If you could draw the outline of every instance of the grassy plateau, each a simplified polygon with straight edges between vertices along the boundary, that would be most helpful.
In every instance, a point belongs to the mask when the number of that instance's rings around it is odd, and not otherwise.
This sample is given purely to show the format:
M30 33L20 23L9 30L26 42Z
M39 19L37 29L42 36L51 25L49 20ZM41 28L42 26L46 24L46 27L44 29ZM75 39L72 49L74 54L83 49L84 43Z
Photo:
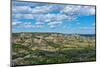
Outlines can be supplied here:
M21 33L12 33L12 65L29 65L46 64L51 64L66 63L81 62L85 62L96 61L96 48L95 39L95 35L87 34L88 35L82 34L70 34L54 33L36 33L38 32L31 33L23 32Z

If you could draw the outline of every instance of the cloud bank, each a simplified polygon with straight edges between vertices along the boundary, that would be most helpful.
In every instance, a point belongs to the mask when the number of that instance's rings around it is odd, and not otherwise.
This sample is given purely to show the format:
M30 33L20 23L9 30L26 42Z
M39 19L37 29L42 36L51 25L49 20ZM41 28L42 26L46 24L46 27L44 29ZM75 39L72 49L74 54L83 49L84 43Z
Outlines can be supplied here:
M39 3L19 2L13 1L12 4L13 4L12 9L12 22L13 20L12 25L13 27L17 27L30 28L41 28L46 25L51 28L56 28L60 26L61 25L66 22L67 23L74 21L75 21L79 20L77 18L81 16L95 16L95 6L89 6L75 5L71 5L55 4ZM16 20L18 21L13 21ZM80 24L79 22L78 25Z

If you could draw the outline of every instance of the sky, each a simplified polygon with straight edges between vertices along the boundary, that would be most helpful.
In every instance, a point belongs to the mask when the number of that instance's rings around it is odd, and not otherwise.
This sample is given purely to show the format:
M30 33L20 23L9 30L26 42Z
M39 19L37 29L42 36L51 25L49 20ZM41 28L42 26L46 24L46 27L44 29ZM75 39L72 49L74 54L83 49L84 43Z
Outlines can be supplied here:
M82 34L95 34L95 22L96 24L95 19L96 21L95 16L96 16L95 11L95 6L78 5L68 4L58 4L44 3L28 2L21 2L13 1L12 4L12 32L49 32L66 33L71 34L75 33Z

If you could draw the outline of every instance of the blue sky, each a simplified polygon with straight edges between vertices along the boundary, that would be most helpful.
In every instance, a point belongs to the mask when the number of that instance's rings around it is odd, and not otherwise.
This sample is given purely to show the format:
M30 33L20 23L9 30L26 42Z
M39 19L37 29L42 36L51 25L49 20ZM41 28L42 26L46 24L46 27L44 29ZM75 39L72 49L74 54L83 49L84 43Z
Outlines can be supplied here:
M12 32L51 32L68 33L68 34L71 33L88 34L94 34L95 32L95 6L86 6L78 5L60 4L56 4L40 3L24 2L19 2L13 1L12 10Z

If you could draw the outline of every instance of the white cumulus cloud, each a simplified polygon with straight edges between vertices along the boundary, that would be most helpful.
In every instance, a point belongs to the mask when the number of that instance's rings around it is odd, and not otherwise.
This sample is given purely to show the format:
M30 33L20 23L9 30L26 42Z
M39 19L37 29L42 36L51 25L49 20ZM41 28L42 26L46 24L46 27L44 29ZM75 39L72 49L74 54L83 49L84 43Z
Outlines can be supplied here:
M51 7L49 6L38 6L34 8L32 8L32 13L48 13L49 12Z
M12 22L12 24L13 26L21 24L23 22Z
M59 22L55 21L53 22L49 22L48 25L55 25L62 24L62 22L58 21Z
M76 5L78 6L74 5L69 5L65 6L65 8L60 12L62 13L66 13L68 15L87 15L85 16L90 15L95 15L95 7L93 6L86 6Z
M12 12L15 13L31 13L32 12L32 8L29 6L13 6L12 8Z

